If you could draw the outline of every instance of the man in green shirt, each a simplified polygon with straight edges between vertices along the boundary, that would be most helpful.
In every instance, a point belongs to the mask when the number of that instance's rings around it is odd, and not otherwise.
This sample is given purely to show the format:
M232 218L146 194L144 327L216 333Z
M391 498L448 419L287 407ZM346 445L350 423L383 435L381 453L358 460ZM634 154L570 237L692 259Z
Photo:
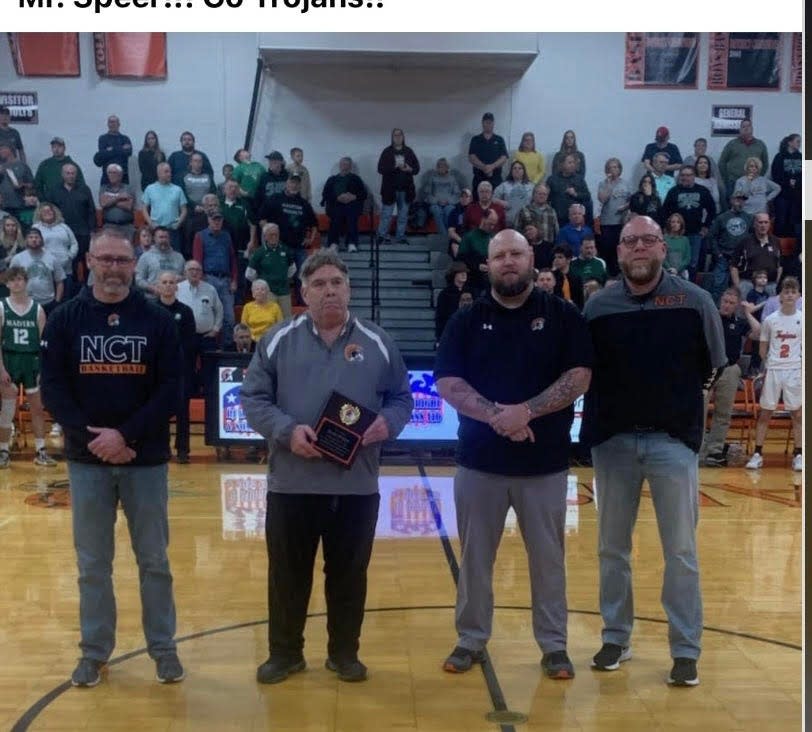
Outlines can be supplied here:
M62 168L65 163L72 163L77 169L76 183L80 186L85 183L82 171L78 165L70 156L65 153L66 147L65 140L60 137L54 137L50 143L52 156L43 160L38 166L34 180L35 189L40 200L51 201L50 195L53 190L59 188L62 184Z
M495 210L491 209L481 218L479 227L468 232L463 237L458 251L457 260L464 262L468 267L469 273L469 282L473 290L477 294L488 285L487 270L488 247L498 222L498 216Z
M594 236L588 235L582 240L579 257L573 259L570 265L571 271L585 283L587 280L594 279L598 281L603 286L607 279L607 273L605 264L603 260L597 257L597 250Z
M262 245L251 255L246 272L246 279L252 282L257 279L261 279L267 282L270 291L279 305L285 318L290 318L292 313L291 307L290 280L296 272L296 266L292 255L286 246L280 243L280 231L278 225L273 223L267 223L262 230Z

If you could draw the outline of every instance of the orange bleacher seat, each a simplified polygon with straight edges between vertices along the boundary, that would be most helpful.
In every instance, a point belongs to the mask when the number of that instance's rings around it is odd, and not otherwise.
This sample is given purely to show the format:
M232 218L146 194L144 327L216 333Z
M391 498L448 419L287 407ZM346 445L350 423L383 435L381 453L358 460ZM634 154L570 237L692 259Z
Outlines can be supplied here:
M783 237L779 239L781 254L784 256L790 256L796 253L797 244L797 240L793 237Z

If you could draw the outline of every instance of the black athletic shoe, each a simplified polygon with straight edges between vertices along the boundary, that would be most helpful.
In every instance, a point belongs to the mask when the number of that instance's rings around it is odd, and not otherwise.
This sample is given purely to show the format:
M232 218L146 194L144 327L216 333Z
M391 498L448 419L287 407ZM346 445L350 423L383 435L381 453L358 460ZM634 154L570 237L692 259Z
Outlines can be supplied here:
M727 459L723 453L716 453L714 454L709 454L705 457L704 461L704 465L708 467L727 467Z
M673 666L668 680L668 684L676 686L698 686L699 680L696 664L696 660L691 658L675 658Z
M630 647L605 642L599 651L593 658L591 665L594 669L602 671L609 671L618 670L620 663L631 659L632 655Z
M174 653L170 653L156 658L156 678L161 683L176 683L182 681L185 676L185 672L179 660L178 656Z
M471 669L474 663L482 663L484 659L484 653L481 651L475 651L458 646L456 646L449 657L443 662L443 670L452 673L463 673Z
M281 682L287 679L289 675L303 671L306 667L306 663L303 657L300 657L292 659L284 657L276 657L270 656L265 662L258 667L256 674L256 678L259 683L268 684L272 684Z
M334 660L328 657L325 662L325 668L337 674L339 679L346 682L359 682L367 679L367 667L357 659L346 661L340 661Z
M575 672L574 667L566 651L562 650L542 655L541 666L546 676L552 679L571 679L575 677Z
M72 673L71 682L74 687L92 687L98 684L101 679L101 671L105 665L105 663L96 659L86 658L84 657L79 660L78 664Z

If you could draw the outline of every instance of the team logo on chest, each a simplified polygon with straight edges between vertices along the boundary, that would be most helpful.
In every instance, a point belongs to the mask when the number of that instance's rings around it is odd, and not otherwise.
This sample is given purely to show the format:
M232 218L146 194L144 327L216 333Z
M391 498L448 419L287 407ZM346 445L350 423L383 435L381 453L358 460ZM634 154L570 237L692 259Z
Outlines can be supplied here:
M483 323L482 326L482 330L487 330L492 331L494 326L490 323Z
M530 327L531 331L539 331L543 330L545 323L545 319L542 317L537 317L531 321Z
M357 362L359 363L364 361L364 355L362 346L355 344L348 344L344 350L344 356L346 361L351 362Z
M120 324L120 320L119 315L115 313L111 313L107 318L107 322L110 327L118 327Z

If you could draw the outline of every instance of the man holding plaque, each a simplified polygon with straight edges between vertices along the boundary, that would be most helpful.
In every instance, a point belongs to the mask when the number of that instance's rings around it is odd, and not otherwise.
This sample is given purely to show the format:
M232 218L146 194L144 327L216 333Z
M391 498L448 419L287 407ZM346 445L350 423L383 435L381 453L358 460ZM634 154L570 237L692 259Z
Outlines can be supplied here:
M449 320L440 342L435 367L439 394L460 413L460 422L454 494L462 550L456 608L457 645L442 666L447 672L460 673L485 660L485 647L491 635L493 610L492 568L510 506L517 514L529 561L534 636L542 651L541 670L550 678L571 679L575 672L567 653L567 613L564 545L568 464L574 401L587 390L591 376L592 350L586 323L573 305L534 286L534 254L526 239L516 230L503 230L490 241L487 262L490 290Z
M302 294L309 311L270 329L260 340L241 388L241 401L250 425L270 442L266 536L269 559L268 593L270 657L256 670L259 683L277 683L305 668L303 635L317 549L321 540L324 557L328 642L326 667L345 681L365 681L367 668L357 657L366 593L366 576L379 508L378 482L380 442L396 437L411 417L413 402L406 368L393 339L376 324L354 317L349 311L350 288L347 267L335 252L324 248L307 259L301 268Z

